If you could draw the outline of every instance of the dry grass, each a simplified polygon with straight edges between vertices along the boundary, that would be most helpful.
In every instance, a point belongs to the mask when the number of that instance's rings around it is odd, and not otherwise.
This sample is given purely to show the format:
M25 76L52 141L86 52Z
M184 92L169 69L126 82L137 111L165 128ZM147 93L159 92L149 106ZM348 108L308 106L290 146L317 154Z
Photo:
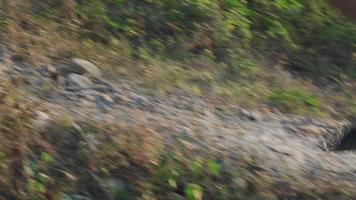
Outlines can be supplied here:
M85 194L95 199L105 198L105 193L100 185L107 178L123 177L133 185L138 184L135 173L146 172L152 164L158 162L162 146L161 140L155 132L143 125L127 127L111 124L103 124L92 121L76 122L69 117L65 116L53 120L45 127L38 130L32 124L34 117L33 103L24 100L13 84L2 82L0 89L0 163L0 199L59 199L61 195L68 193ZM138 166L137 170L132 170L132 166Z
M163 58L155 58L148 52L141 48L140 59L135 59L132 55L134 51L127 40L107 37L108 44L98 43L84 37L80 29L80 20L76 20L73 9L73 2L68 0L61 3L56 1L46 1L39 5L45 5L56 2L60 5L56 11L42 15L35 15L34 12L41 12L42 6L33 10L30 1L6 1L2 17L6 22L0 34L12 54L12 59L16 61L24 61L38 65L46 63L62 63L73 57L80 57L91 61L100 66L107 78L115 81L123 79L131 80L153 91L171 92L174 87L191 94L202 96L211 100L215 100L219 103L234 103L253 108L270 106L268 97L277 89L289 90L294 89L301 90L318 98L320 102L320 110L316 112L308 112L309 108L302 108L297 105L292 105L290 109L281 111L310 115L338 117L349 117L355 114L355 106L353 102L355 95L351 92L355 84L347 80L341 81L349 84L341 84L339 89L327 89L323 86L318 88L312 80L296 75L292 75L281 66L271 67L271 62L258 63L252 69L246 70L235 76L231 80L227 80L226 73L226 66L212 61L208 56L196 58L189 62L176 63ZM66 14L63 14L64 9Z

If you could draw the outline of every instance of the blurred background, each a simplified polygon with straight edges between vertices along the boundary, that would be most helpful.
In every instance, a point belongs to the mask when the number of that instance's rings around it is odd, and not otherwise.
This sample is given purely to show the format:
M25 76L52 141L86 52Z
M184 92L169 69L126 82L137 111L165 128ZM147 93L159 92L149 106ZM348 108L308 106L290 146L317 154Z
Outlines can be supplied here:
M1 98L0 169L0 199L64 199L68 200L91 199L186 199L190 200L211 199L328 199L323 190L309 182L283 190L267 175L254 172L259 165L253 158L245 159L245 152L240 152L239 158L231 158L213 148L211 154L205 155L204 147L211 145L204 139L216 122L205 113L205 109L218 106L218 116L235 112L229 105L239 106L238 117L254 121L266 115L275 115L281 120L296 120L286 116L291 114L309 119L356 120L356 42L355 1L349 0L228 0L0 0L0 66L8 71L3 75ZM102 88L117 85L121 91L97 89L84 92L77 88L90 86ZM168 134L181 136L185 129L190 139L178 139L179 145L166 138ZM75 66L87 70L91 77L83 77L81 73L73 71L68 76L68 66ZM303 133L310 132L316 135L322 135L321 126L301 129ZM178 110L188 108L188 113L170 112L176 105ZM157 115L146 113L146 109L161 110ZM225 162L231 159L239 163L229 167ZM187 116L205 120L208 124L197 122ZM232 123L223 127L232 130L238 130ZM160 119L172 117L176 115L168 124ZM194 125L188 125L178 120L188 120ZM264 130L273 132L273 128L266 125ZM328 132L337 126L335 121ZM296 188L310 187L310 191ZM283 175L278 180L288 181ZM117 102L124 107L115 108ZM303 121L303 126L312 122ZM83 137L82 131L90 135ZM124 117L121 113L131 113ZM38 119L42 128L38 128ZM215 144L213 139L206 139ZM56 102L63 97L64 101Z

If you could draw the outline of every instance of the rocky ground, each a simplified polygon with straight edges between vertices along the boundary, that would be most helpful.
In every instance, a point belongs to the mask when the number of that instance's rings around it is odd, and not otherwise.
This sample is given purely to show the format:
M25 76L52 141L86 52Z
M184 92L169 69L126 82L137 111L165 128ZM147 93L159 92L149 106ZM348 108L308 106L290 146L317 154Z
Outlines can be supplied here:
M162 138L166 146L173 146L178 143L194 151L205 151L214 152L227 169L233 172L236 161L242 157L255 163L259 171L268 172L273 180L283 183L288 182L292 187L311 187L318 191L331 186L348 189L356 187L356 154L349 152L335 152L331 149L344 134L344 127L350 123L324 119L316 119L292 115L287 115L266 111L257 111L247 110L235 105L217 105L198 97L180 93L176 91L169 95L156 93L151 94L129 82L123 80L118 83L111 83L103 78L98 67L87 61L79 59L73 59L71 63L54 65L32 66L25 63L13 63L4 65L2 69L3 77L10 77L14 82L18 83L17 87L26 93L27 98L37 102L37 125L42 126L51 120L55 120L63 115L69 115L79 121L88 119L100 122L123 124L128 127L138 124L143 124L151 129ZM88 138L88 142L92 148L96 148L96 141ZM347 198L334 193L329 199Z

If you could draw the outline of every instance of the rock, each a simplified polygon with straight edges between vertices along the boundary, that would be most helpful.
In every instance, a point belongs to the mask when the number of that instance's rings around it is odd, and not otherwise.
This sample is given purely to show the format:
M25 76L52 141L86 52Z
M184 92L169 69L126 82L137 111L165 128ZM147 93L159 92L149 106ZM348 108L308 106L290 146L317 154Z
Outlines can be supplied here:
M61 91L59 95L59 98L63 97L67 100L75 101L79 101L79 99L78 95L72 92L66 91Z
M57 69L53 66L51 65L47 65L47 67L46 67L48 72L51 73L58 73Z
M113 98L115 101L116 102L123 105L128 104L126 103L130 102L130 98L126 95L121 94L117 93L113 93L112 96L113 94Z
M105 112L113 106L114 102L114 101L111 97L111 96L104 94L102 94L96 98L96 103L99 108Z
M106 102L110 103L114 103L114 101L112 97L108 95L104 94L100 94L98 97L98 99L99 99Z
M129 95L129 97L133 106L142 107L146 107L150 104L146 97L136 94L132 92Z
M77 74L72 73L67 76L67 83L70 87L71 86L82 88L87 88L91 86L92 84L91 80L88 78L84 76Z
M172 102L172 106L177 109L182 110L192 111L193 109L193 105L190 103L186 101L187 100L182 98L180 99L174 99Z
M322 129L314 125L304 125L306 126L299 127L299 130L303 132L304 133L315 135L317 136L321 135L323 131L322 130Z
M33 123L37 126L35 127L41 128L46 126L50 120L50 116L47 114L41 111L37 111L36 114L35 123Z
M58 73L58 71L54 66L50 65L45 65L41 66L41 71L46 73L47 74L54 74Z
M87 89L89 90L83 90L81 91L81 95L87 99L87 100L91 101L95 101L98 95L99 97L101 93L91 89Z
M43 65L38 71L42 76L42 78L49 78L55 81L59 82L60 73L58 72L57 68L53 67L55 66L49 65Z
M255 112L250 112L250 114L249 118L252 120L256 121L260 121L262 118L262 117L259 113Z
M81 75L86 75L90 77L100 78L101 76L101 72L99 68L97 66L90 62L82 59L76 58L74 58L70 61L72 62L68 65L62 65L61 67L61 71L65 74L73 73Z
M100 84L96 84L91 88L94 90L99 91L97 92L107 93L112 91L110 87L111 86Z
M84 99L80 99L80 100L79 104L84 107L89 108L95 108L96 104L92 101Z
M263 118L262 117L259 113L253 111L249 111L244 109L240 109L240 114L243 118L247 118L249 120L255 121L259 121Z

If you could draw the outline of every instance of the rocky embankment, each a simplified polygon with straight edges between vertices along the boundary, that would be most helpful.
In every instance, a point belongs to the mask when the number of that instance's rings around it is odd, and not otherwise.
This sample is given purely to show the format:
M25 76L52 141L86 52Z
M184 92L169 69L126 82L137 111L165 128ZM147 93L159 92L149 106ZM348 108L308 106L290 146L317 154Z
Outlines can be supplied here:
M156 94L148 94L142 89L129 82L111 83L103 78L99 68L90 62L79 59L73 59L70 63L63 65L52 65L34 66L19 63L6 67L2 73L19 83L18 87L39 104L37 120L40 125L46 124L47 120L55 120L63 114L69 115L78 120L88 119L99 121L122 124L128 127L138 124L144 124L162 137L166 146L174 146L178 141L188 148L197 151L209 151L220 157L224 167L233 172L236 161L242 157L248 160L252 160L260 171L268 172L273 180L281 182L281 188L286 181L294 187L311 187L321 191L323 187L343 187L347 189L356 187L356 154L349 152L335 152L331 151L332 146L343 136L343 128L349 123L325 119L314 119L306 117L248 110L232 105L214 105L199 97L185 95L178 92L172 95ZM334 199L341 197L335 194ZM96 143L92 141L94 148Z

